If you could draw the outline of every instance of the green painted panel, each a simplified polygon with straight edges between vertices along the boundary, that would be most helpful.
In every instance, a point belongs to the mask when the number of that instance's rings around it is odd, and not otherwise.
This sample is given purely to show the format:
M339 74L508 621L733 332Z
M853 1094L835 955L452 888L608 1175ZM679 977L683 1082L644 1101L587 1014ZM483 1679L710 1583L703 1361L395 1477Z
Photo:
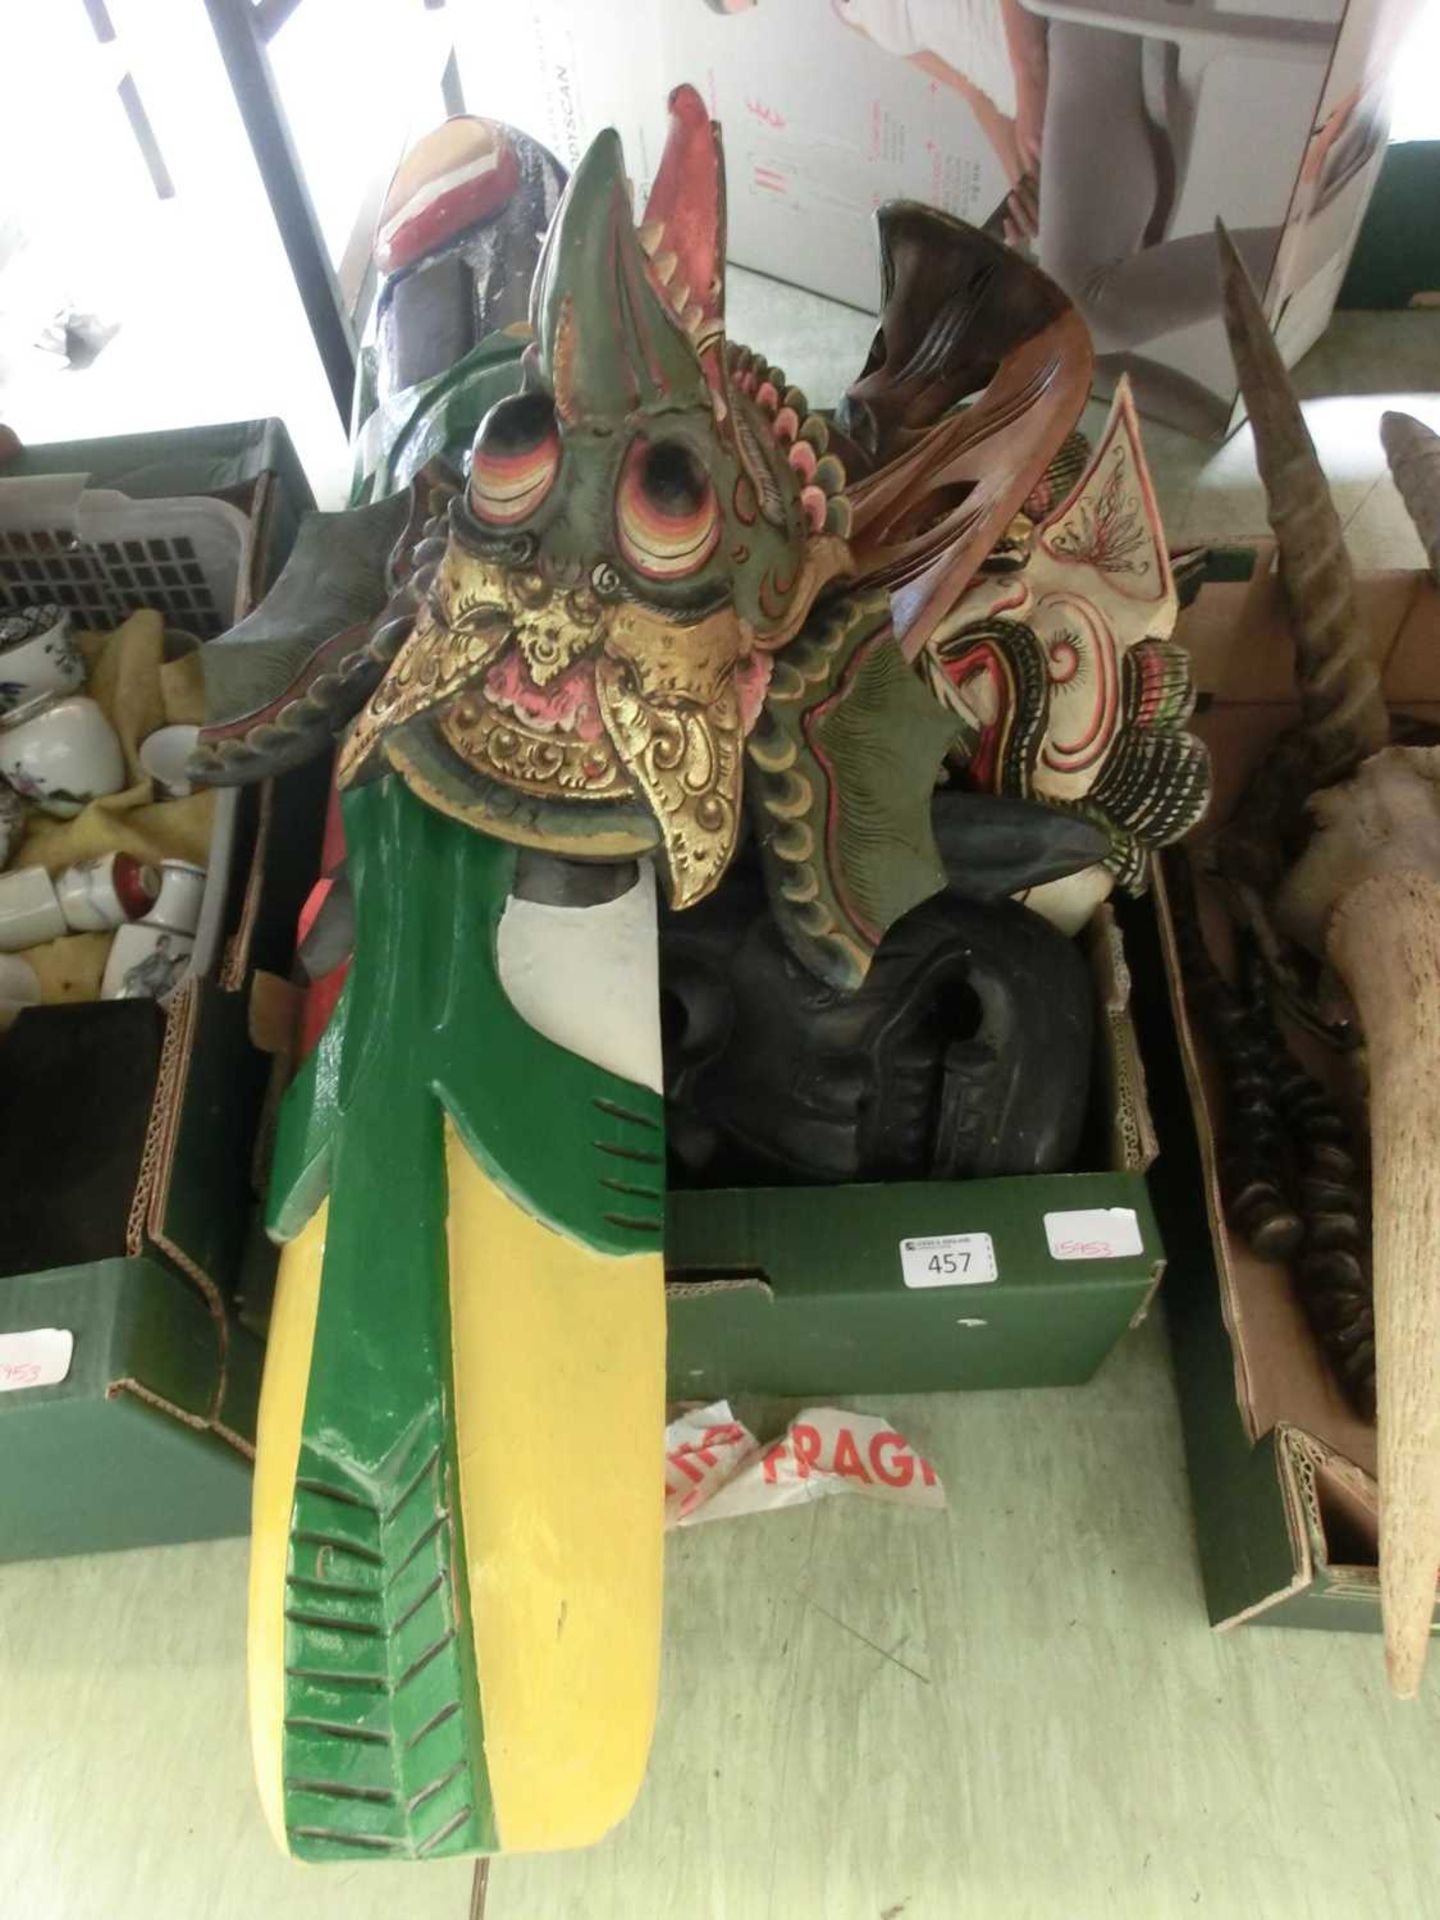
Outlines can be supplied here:
M419 1127L438 1127L441 1109L450 1115L474 1158L537 1217L600 1251L626 1253L658 1244L662 1229L663 1113L658 1096L542 1039L512 1006L498 980L495 934L514 870L515 850L458 824L422 804L392 775L347 794L344 804L351 877L357 896L360 945L336 1014L287 1093L278 1132L269 1203L272 1232L293 1238L338 1175L331 1161L341 1132L363 1137L376 1171L407 1123L396 1102L413 1101ZM652 1192L633 1170L655 1169Z
M455 1480L445 1408L435 1400L370 1474L310 1441L302 1447L287 1577L286 1642L285 1805L291 1845L300 1858L320 1860L382 1855L422 1858L434 1853L495 1848L490 1804L475 1789L487 1780L474 1703L476 1680L451 1521Z
M445 1155L445 1117L493 1180L572 1242L620 1254L661 1244L665 1136L659 1098L548 1042L517 1014L498 981L495 931L511 889L515 852L424 806L392 775L344 797L349 872L356 896L357 948L342 1000L324 1038L287 1094L271 1189L272 1218L282 1232L295 1232L328 1192L326 1241L289 1553L286 1642L285 1812L292 1847L302 1858L429 1857L496 1846L470 1623L453 1404Z

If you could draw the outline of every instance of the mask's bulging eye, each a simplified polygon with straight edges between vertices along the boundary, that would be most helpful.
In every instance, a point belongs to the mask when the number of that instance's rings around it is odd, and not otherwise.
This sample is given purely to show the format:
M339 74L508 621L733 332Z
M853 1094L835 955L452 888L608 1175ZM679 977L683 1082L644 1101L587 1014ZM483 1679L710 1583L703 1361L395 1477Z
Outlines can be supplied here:
M721 517L710 478L694 453L678 441L641 441L632 445L621 474L617 500L617 530L620 549L629 566L645 578L664 581L683 578L698 570L714 550L721 532Z
M481 522L510 527L528 518L547 496L558 472L561 450L553 404L546 394L534 393L510 396L496 404L483 418L474 443L468 494L470 509Z

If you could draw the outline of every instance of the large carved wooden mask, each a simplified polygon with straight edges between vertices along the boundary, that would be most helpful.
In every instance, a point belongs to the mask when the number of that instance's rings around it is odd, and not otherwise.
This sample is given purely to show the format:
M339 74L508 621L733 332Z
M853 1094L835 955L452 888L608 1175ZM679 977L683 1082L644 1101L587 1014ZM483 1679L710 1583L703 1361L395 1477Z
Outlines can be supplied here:
M723 175L718 134L693 88L671 97L671 134L640 228L632 217L618 136L603 132L581 160L550 230L536 276L522 386L487 413L475 436L467 491L452 504L447 544L412 634L360 719L345 752L342 778L383 760L424 799L502 837L577 857L624 858L656 849L673 903L699 900L720 880L738 841L744 742L765 697L774 652L793 637L823 584L849 567L843 470L824 450L823 432L725 346L723 318Z

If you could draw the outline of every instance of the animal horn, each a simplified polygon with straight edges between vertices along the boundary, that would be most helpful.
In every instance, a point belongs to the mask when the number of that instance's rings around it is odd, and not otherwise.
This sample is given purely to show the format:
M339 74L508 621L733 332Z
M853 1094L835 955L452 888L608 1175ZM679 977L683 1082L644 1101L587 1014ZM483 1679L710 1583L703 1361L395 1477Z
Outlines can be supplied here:
M1371 1213L1377 1436L1380 1600L1390 1684L1401 1698L1415 1695L1426 1658L1440 1562L1440 1173L1434 1146L1440 1131L1440 747L1392 747L1366 760L1353 777L1312 797L1314 833L1275 898L1276 925L1327 960L1353 1000L1367 1052L1371 1154Z
M1353 890L1333 915L1326 951L1357 1002L1371 1074L1372 1211L1379 1496L1379 1578L1388 1675L1395 1694L1410 1699L1417 1694L1428 1649L1440 1559L1440 1304L1435 1287L1436 1261L1440 1254L1440 1204L1433 1140L1440 1121L1440 1028L1435 1017L1440 971L1440 890L1431 874L1412 869L1375 874Z
M1390 471L1424 548L1432 575L1440 585L1440 435L1408 414L1388 411L1381 418L1380 433Z
M1353 573L1337 514L1298 402L1248 273L1222 223L1216 222L1225 323L1242 392L1253 427L1258 467L1265 489L1296 646L1296 675L1303 725L1314 749L1316 781L1327 785L1389 742L1389 720L1356 597Z

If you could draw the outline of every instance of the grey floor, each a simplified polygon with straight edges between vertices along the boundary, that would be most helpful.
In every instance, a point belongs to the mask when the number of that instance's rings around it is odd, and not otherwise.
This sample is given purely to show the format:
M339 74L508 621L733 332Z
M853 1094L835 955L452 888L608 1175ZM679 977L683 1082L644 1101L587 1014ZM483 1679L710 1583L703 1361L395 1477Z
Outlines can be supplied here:
M1440 1915L1440 1672L1415 1706L1389 1701L1374 1640L1258 1629L1217 1637L1205 1625L1167 1348L1158 1316L1128 1337L1087 1389L890 1399L877 1404L936 1461L950 1494L947 1514L898 1514L855 1500L695 1531L669 1547L664 1699L649 1778L633 1816L607 1843L583 1855L495 1863L486 1908L492 1920L1180 1920L1199 1913L1235 1920L1421 1920ZM469 1865L300 1870L279 1859L263 1829L250 1778L243 1691L245 1545L237 1542L0 1569L0 1915L5 1920L412 1920L463 1920L473 1895ZM1382 404L1407 404L1440 427L1440 315L1341 316L1301 371L1308 410L1361 566L1415 566L1420 556L1383 469L1375 427ZM737 275L731 331L762 344L819 403L832 397L869 338L864 317ZM1260 531L1264 522L1247 435L1216 451L1157 430L1147 435L1172 541Z

